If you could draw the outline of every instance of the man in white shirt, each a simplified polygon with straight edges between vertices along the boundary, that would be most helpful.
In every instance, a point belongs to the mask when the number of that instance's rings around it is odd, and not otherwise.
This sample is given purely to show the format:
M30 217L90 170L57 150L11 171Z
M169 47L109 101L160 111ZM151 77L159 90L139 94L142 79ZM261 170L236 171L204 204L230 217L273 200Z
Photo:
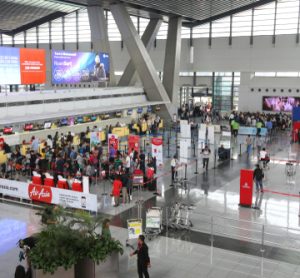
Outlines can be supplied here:
M172 181L172 185L173 185L175 178L176 175L177 177L177 170L176 170L178 162L177 157L178 156L174 155L171 161L171 167Z
M208 146L209 145L205 145L205 148L201 150L203 151L200 153L202 153L203 161L203 168L205 168L207 172L208 168L209 160L209 158L211 151Z
M125 165L126 173L127 175L130 171L131 162L131 158L129 154L127 153L126 152Z

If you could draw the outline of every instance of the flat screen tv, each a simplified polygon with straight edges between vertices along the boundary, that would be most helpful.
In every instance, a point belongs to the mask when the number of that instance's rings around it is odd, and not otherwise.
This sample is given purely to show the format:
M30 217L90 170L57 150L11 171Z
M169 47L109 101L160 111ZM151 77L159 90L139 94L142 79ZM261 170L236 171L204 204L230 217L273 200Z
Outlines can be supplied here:
M294 106L295 107L300 106L300 98L298 97L289 97L287 96L283 97L277 96L279 97L269 96L263 96L262 105L264 107L262 107L264 111L279 112L292 112Z
M45 122L44 125L44 129L50 129L52 124L51 122Z
M29 123L30 124L25 124L24 129L24 131L29 131L33 130L33 124Z
M13 134L13 128L11 127L4 127L3 132L3 134Z

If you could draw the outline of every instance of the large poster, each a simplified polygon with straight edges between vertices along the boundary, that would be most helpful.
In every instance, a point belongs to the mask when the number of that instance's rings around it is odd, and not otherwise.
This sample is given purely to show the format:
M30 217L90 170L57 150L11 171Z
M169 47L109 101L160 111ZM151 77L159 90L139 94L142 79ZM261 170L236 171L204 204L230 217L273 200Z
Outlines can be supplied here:
M57 84L68 84L84 82L103 81L109 80L110 71L109 54L102 52L98 53L88 52L80 52L58 51L52 51L52 83Z
M134 150L138 152L140 151L140 137L137 135L129 135L128 138L128 152L129 154Z
M161 138L152 138L151 142L152 144L152 157L156 157L156 162L158 166L161 166L163 163L163 139Z
M190 140L188 139L182 139L181 137L180 142L180 152L179 161L182 163L187 164L188 162L188 150L190 142Z
M21 80L21 84L41 84L46 83L46 58L45 60L46 53L44 49L27 49L24 48L20 49L20 64Z
M4 47L0 47L0 84L21 84L20 65L20 52L18 48Z
M92 211L97 211L97 195L92 194L88 194L76 191L61 189L53 187L37 185L29 184L25 182L21 182L10 180L0 179L0 194L8 196L20 198L29 200L33 200L45 203L61 205L67 207L82 209Z
M41 84L46 83L46 65L45 50L39 49L30 49L6 47L0 47L0 84L9 84L13 85L24 84Z
M119 147L119 140L117 135L113 134L108 134L108 153L110 153L110 149L111 147L115 149L116 153L118 151Z

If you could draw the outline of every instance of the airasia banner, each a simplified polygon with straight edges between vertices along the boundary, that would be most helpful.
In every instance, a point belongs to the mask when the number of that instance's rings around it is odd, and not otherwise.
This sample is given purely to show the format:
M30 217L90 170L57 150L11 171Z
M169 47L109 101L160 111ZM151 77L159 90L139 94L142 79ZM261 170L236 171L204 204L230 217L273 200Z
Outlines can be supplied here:
M252 205L253 184L253 170L245 169L241 169L240 172L240 206L251 207Z
M110 152L110 148L113 147L115 150L117 152L119 148L119 140L117 135L113 134L108 134L108 153Z
M163 139L158 137L153 137L151 141L152 149L152 157L156 157L156 162L158 166L163 165Z
M4 138L1 138L0 136L0 151L3 150L4 144Z
M59 205L66 207L81 209L91 211L97 211L97 196L93 194L88 194L76 191L61 189L55 187L51 187L31 184L28 184L24 182L12 181L13 180L0 179L0 194L13 197L41 202L43 203Z
M134 150L138 152L139 152L140 148L140 137L137 135L129 135L128 138L128 152L129 154Z

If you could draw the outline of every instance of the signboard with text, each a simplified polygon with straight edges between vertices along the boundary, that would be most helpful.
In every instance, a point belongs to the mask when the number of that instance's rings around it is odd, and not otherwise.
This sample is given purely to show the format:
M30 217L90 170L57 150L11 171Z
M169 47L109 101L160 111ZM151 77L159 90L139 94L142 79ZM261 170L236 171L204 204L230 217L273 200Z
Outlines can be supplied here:
M13 181L15 180L0 179L0 194L3 194L5 196L17 197L17 198L36 201L49 204L62 205L62 206L80 209L91 211L97 211L97 195L93 194L88 194L76 191L62 189L54 187L35 185L31 183L29 184L25 182Z
M253 170L245 169L241 169L240 172L240 201L239 205L241 206L250 207L252 206L252 202L253 186Z

